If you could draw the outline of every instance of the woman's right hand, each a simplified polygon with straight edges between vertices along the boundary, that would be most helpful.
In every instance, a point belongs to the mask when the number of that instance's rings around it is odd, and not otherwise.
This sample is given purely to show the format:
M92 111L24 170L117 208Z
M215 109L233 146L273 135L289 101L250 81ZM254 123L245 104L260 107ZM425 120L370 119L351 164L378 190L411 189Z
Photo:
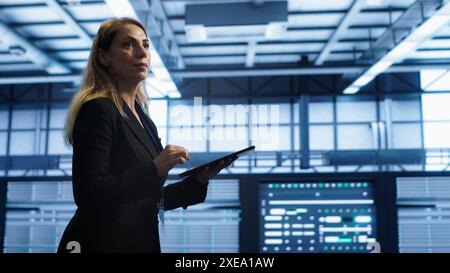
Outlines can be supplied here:
M182 164L191 159L189 155L188 150L183 147L175 145L167 145L161 152L154 160L155 165L159 175L161 178L166 177L169 171L177 164Z

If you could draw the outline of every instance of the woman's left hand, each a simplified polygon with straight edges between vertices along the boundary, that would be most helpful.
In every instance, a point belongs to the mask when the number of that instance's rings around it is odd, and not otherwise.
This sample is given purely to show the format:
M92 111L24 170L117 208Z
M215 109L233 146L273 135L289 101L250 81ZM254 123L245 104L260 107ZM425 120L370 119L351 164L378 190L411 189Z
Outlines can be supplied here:
M202 184L207 184L210 179L216 175L224 168L231 164L234 160L233 158L227 158L229 159L222 160L214 165L205 167L202 171L195 175L195 178Z

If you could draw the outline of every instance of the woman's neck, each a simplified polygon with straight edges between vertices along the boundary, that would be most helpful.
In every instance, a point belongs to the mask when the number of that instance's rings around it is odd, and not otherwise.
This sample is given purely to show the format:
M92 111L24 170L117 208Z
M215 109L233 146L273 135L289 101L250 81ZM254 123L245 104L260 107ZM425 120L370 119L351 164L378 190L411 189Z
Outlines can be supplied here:
M135 104L134 104L138 87L136 86L133 88L124 88L119 86L119 93L125 102L132 111L135 112Z

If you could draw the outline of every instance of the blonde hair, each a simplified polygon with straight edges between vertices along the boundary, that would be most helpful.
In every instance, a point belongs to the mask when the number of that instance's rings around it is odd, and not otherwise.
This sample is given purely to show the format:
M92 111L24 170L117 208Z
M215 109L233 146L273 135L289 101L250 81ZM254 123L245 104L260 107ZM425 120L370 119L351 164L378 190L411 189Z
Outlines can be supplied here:
M100 27L93 42L82 82L80 88L73 98L69 108L65 128L65 140L66 144L73 145L73 128L78 112L83 104L91 100L98 98L107 98L111 99L123 117L127 117L122 106L122 101L117 89L117 85L114 78L107 68L99 62L98 55L100 49L108 51L116 35L118 34L122 27L128 24L132 24L141 28L147 36L144 26L136 20L129 18L120 18L118 19L110 19L103 22ZM137 100L146 110L148 105L148 99L145 93L139 85L136 96Z

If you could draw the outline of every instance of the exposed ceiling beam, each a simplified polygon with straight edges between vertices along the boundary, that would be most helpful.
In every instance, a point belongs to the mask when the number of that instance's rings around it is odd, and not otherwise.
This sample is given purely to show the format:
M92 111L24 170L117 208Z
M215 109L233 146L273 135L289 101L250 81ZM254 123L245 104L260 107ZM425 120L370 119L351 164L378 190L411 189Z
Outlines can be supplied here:
M228 77L240 77L263 76L281 76L304 75L314 75L337 74L349 72L356 73L363 71L367 67L355 66L341 66L339 67L327 67L297 68L263 69L222 70L182 71L172 71L172 73L178 77L189 78L205 78ZM73 75L49 76L7 77L0 78L0 85L23 84L53 83L74 82L81 80L81 75ZM450 63L442 63L440 64L420 64L402 65L390 67L386 72L391 73L395 73L418 72L425 69L450 69Z
M288 12L288 16L308 15L328 15L339 14L343 14L347 11L345 10L321 10L319 11L314 10L310 11L300 11ZM186 19L186 15L184 14L182 15L176 15L168 16L168 19L171 20L184 20Z
M66 39L78 39L80 38L76 35L70 35L66 36L47 36L31 37L27 38L28 41L33 42L46 41L50 41Z
M328 26L306 27L292 26L288 26L287 31L287 33L292 33L296 31L333 31L333 32L337 30L337 26ZM357 29L363 30L372 29L385 29L391 26L388 24L360 24L358 25L350 25L348 28L352 30ZM175 36L176 35L185 35L185 30L178 30L174 31ZM241 37L243 36L236 36L241 39L246 38L245 40L252 39L251 36ZM220 40L224 38L222 38L210 38L208 39ZM236 40L236 37L232 37L232 39ZM254 37L258 37L260 36L256 36Z
M248 3L255 2L255 0L159 0L163 3L182 3L187 5L188 4L207 4L226 3ZM375 7L373 8L369 8L362 10L365 12L380 12L387 11L388 9L380 7L380 8ZM388 8L392 11L403 11L406 9L403 7L398 6L395 6ZM272 1L288 1L286 0L269 0ZM363 0L362 0L360 1L367 2Z
M257 41L261 44L268 44L269 42L263 40L261 35L253 35L249 36L240 36L218 37L208 38L207 42L201 43L193 43L183 42L180 44L184 46L197 45L221 44L237 44L239 43L246 44L251 41ZM283 40L275 41L269 44L281 44L301 42L316 42L320 43L320 42L324 43L327 42L321 39L305 41L297 40L292 36L297 36L300 38L302 37L291 31L287 31L290 37ZM186 40L184 33L181 35L177 35L177 39Z
M179 43L180 48L192 47L215 46L247 46L249 42L238 41L240 42L232 41L226 41L222 42L217 42L195 43ZM296 40L274 41L262 41L257 43L260 45L292 45L290 44L298 45L302 44L321 43L325 44L328 40L321 39L319 40ZM338 41L340 43L358 43L367 42L367 43L376 41L376 39L362 38L345 38ZM450 40L450 37L445 38Z
M63 21L57 20L59 21L52 21L32 22L23 22L13 23L9 24L9 26L14 28L19 27L40 26L43 25L45 26L54 25L61 25L66 23ZM96 23L100 24L105 20L91 19L89 20L78 20L78 24Z
M23 8L38 8L45 7L45 4L41 3L26 3L22 4L0 4L0 9L2 10L6 9Z
M252 0L161 0L162 3L167 2L165 3L176 2L181 2L185 4L208 4L227 3L253 3L256 1ZM279 1L284 2L287 0L269 0L272 1Z
M41 71L43 68L31 62L18 62L14 63L9 63L2 65L0 65L0 72L14 72L33 71Z
M208 74L204 74L204 72L175 72L179 75L187 76L184 78L205 78L228 77L253 76L280 76L303 75L328 74L336 74L336 70L318 71L320 73L311 73L311 71L302 71L298 69L286 69L280 73L276 73L277 70L270 70L268 69L264 70L258 69L260 70L245 70L246 75L238 74L237 72L241 73L243 71L238 71L235 73L231 74L227 71L213 71L215 75ZM76 82L81 80L81 75L67 75L63 76L35 76L27 77L10 77L0 78L0 85L21 84L55 83L66 82ZM391 72L413 72L410 67L396 67L391 68ZM352 67L339 67L336 69L343 69L346 71L360 71L362 68ZM450 64L446 64L446 69L450 68ZM433 65L432 68L437 69ZM330 72L332 73L325 73Z
M171 51L172 55L173 54L178 58L177 63L178 70L179 69L184 69L185 65L183 59L183 57L176 41L176 38L174 33L172 29L164 9L160 0L152 0L151 2L151 6L152 10L164 24L164 36L171 42L169 50Z
M9 4L1 4L0 2L0 9L4 9L21 8L25 8L46 7L46 4L44 3L37 3L23 2L25 3ZM89 1L83 1L82 5L87 5L104 4L104 0L100 0L96 1L93 0ZM60 4L69 6L72 5L68 2L70 1L65 1Z
M79 24L59 3L58 1L54 0L45 0L46 4L63 19L64 22L75 31L82 40L90 46L92 42L93 41L91 37Z
M79 75L63 75L61 76L39 76L17 77L8 77L0 78L0 85L22 84L28 84L49 83L56 83L73 82L77 82L81 80L83 76Z
M315 65L322 65L329 55L333 47L342 35L348 28L352 19L361 10L364 5L365 1L354 0L352 5L350 9L341 21L337 29L324 47L315 62Z
M7 25L0 21L0 36L2 41L7 44L11 46L18 46L24 50L23 54L32 62L37 65L50 74L61 74L70 73L70 69L66 66L59 62L31 43L26 39L19 34L14 31Z
M296 11L292 11L288 13L288 16L309 15L336 15L349 13L347 9L344 10L308 10ZM381 13L398 12L402 12L406 10L405 8L398 8L392 7L394 8L390 8L368 9L364 9L360 10L361 13L370 14ZM174 15L168 16L169 21L170 20L185 20L185 14L181 14L177 15Z
M171 74L177 77L184 78L206 78L229 77L239 77L262 76L279 76L302 75L330 74L335 74L347 72L350 73L356 73L360 72L364 68L360 67L349 66L347 67L323 67L317 68L313 67L309 68L284 68L262 69L245 69L215 70L175 71L171 71Z
M90 52L90 48L66 48L62 49L46 49L45 51L48 53L61 53L65 52L82 53L88 53ZM84 61L88 61L84 58L83 59ZM72 58L71 60L73 60Z
M367 66L331 66L329 67L316 67L294 68L279 68L257 69L243 69L203 70L185 70L171 71L171 74L176 77L185 78L206 78L229 77L241 77L264 76L279 76L302 75L318 75L352 73L360 73L367 69ZM418 72L425 69L450 69L450 63L442 63L438 64L414 64L393 66L384 72L391 73Z

